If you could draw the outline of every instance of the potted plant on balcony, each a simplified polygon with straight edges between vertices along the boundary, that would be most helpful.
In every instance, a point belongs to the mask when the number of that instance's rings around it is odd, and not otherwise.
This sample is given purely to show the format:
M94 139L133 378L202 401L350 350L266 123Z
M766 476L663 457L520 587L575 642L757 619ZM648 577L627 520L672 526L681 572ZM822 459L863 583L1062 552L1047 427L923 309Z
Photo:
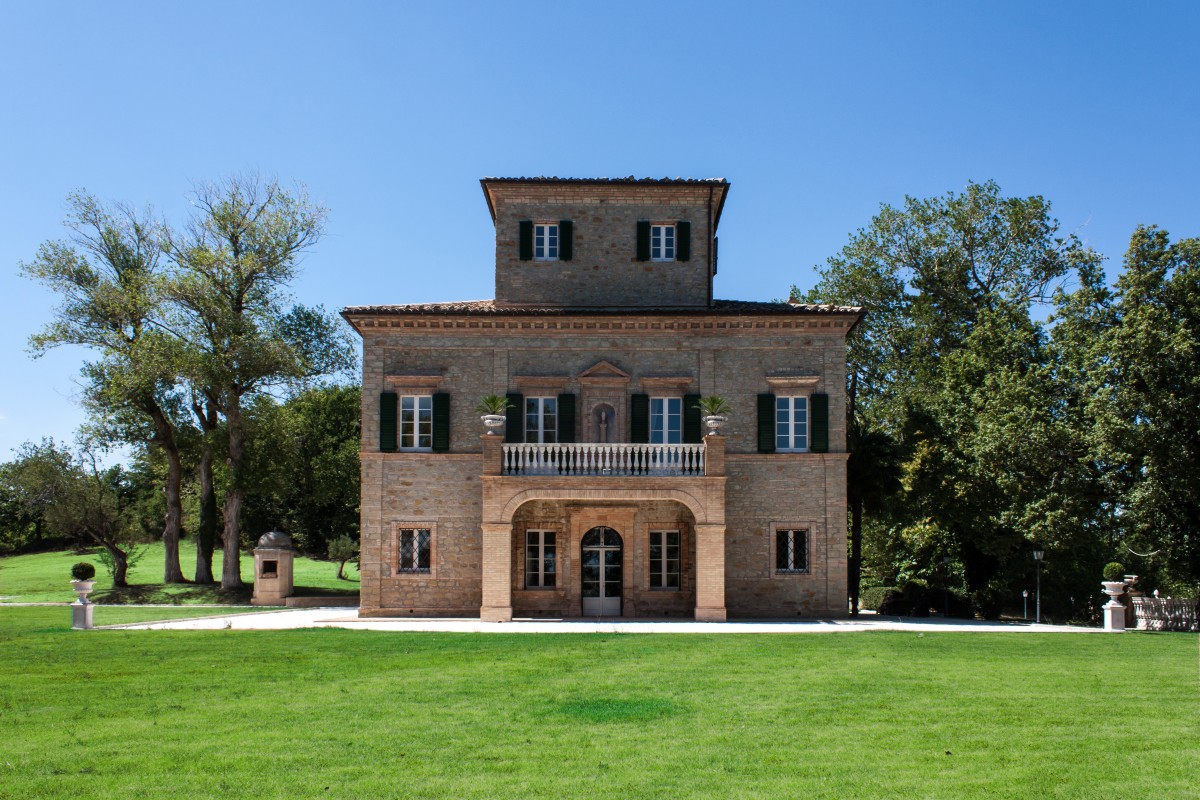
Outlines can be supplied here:
M727 401L719 396L711 395L700 398L696 407L701 411L705 424L709 428L709 434L715 434L727 421L731 409Z
M476 405L475 409L481 416L482 423L488 428L487 435L498 435L498 429L505 423L505 413L511 406L506 397L500 395L493 394L482 397Z
M94 589L95 566L88 562L78 562L71 567L72 582L73 588L81 604L88 604L87 595Z

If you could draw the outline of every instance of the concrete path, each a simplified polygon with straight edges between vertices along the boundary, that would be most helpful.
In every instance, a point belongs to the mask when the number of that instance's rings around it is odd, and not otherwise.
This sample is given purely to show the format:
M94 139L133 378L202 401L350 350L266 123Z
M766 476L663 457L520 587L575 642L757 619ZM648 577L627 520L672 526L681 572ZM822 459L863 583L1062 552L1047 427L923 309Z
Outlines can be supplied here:
M489 623L467 618L359 618L356 612L341 608L315 608L278 611L107 626L102 629L161 630L275 630L318 627L401 632L507 633L819 633L883 630L915 632L1104 633L1100 628L955 620L862 616L855 620L742 621L719 623L686 621L558 620L518 620L508 623Z

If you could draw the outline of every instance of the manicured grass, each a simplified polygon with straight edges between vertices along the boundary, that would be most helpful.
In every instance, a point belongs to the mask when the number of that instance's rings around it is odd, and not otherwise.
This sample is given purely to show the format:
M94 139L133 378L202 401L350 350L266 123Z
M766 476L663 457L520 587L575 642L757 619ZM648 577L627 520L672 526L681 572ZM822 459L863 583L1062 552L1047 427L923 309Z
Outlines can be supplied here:
M190 585L162 585L164 550L160 541L146 546L147 553L129 573L130 589L113 592L108 576L93 551L83 555L70 551L58 551L0 558L0 603L31 602L66 602L74 599L70 585L70 567L80 561L89 561L97 567L96 590L91 599L99 603L249 603L250 591L223 592L216 588ZM357 572L352 564L347 566L346 574L355 580L337 580L335 563L298 557L294 560L294 581L298 594L337 594L356 593L358 589ZM185 576L194 576L195 560L194 543L184 541L180 556ZM243 554L241 562L241 579L249 584L253 573L253 555ZM216 579L220 581L222 552L216 551L213 565Z
M187 618L237 615L267 611L278 610L278 608L245 606L227 607L206 607L191 605L175 607L115 605L97 605L93 613L93 621L96 626L102 626ZM70 609L61 609L58 613L64 615L63 619L69 619Z
M1181 634L1014 634L896 633L797 635L485 635L407 634L346 630L173 632L116 631L68 632L62 608L0 608L0 797L526 798L1008 798L1199 797L1195 766L1200 762L1196 636Z

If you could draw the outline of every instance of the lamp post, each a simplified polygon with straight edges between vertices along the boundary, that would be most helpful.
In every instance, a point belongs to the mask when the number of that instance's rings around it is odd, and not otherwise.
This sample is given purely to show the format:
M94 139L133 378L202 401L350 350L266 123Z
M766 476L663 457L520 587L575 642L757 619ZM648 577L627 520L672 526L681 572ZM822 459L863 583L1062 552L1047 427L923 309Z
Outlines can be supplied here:
M1040 549L1034 549L1032 554L1037 566L1037 576L1035 606L1035 623L1040 625L1040 572L1042 560L1044 555L1044 551Z
M1023 589L1022 591L1023 603L1023 619L1027 620L1028 616L1027 611L1027 607L1028 591Z
M943 556L940 561L943 568L944 594L944 601L943 618L949 618L949 589L948 585L949 575L949 564L950 560L948 556Z

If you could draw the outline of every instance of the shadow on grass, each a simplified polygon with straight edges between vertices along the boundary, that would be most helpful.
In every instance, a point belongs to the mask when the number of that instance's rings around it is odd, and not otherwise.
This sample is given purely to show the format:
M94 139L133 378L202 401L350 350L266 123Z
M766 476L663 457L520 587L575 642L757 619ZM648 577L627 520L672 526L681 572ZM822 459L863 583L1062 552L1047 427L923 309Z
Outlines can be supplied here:
M249 605L254 588L248 584L241 589L223 590L217 585L180 584L176 585L152 584L143 584L96 592L89 597L92 602L102 605L187 605L194 604ZM354 588L339 589L301 586L295 587L294 596L305 597L358 597L359 593L355 582Z

